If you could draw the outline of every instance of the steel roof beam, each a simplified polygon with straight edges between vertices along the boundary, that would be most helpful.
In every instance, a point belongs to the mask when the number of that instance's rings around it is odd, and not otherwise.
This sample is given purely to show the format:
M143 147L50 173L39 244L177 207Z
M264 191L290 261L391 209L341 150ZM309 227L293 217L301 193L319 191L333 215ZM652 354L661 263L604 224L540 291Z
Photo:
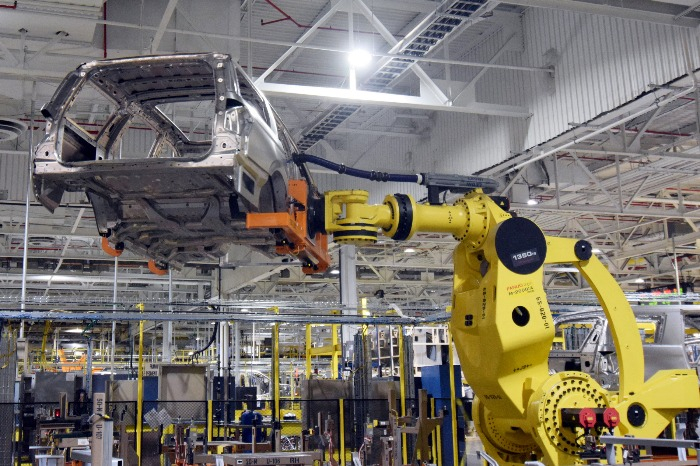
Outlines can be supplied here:
M166 28L171 19L177 5L178 0L169 0L168 4L167 4L163 14L157 30L152 40L150 48L150 53L156 53L158 50L162 39L165 33Z
M618 207L603 206L597 205L563 205L559 208L552 206L541 204L535 206L531 206L524 204L512 203L510 207L520 212L528 211L537 212L541 211L571 213L612 214L620 214ZM688 212L682 212L677 209L638 209L626 210L622 215L632 217L648 217L662 219L678 219L683 220L688 216L700 219L700 209L695 210Z
M283 96L314 97L333 102L372 105L378 105L427 110L477 114L521 118L528 118L532 115L527 108L515 106L476 102L470 103L463 106L446 104L427 96L410 96L378 92L309 86L294 85L264 82L257 86L269 96Z
M113 273L110 273L103 276L97 275L82 276L73 274L69 275L58 274L54 275L48 274L27 274L27 282L41 283L45 283L51 280L56 283L79 283L83 284L106 283L110 284L110 290L114 280ZM119 284L155 284L168 285L168 277L163 278L153 275L144 274L138 275L121 273L117 276ZM212 280L198 279L173 279L173 284L185 286L203 284L211 284ZM0 273L0 280L4 280L21 281L23 275L12 273Z
M337 13L346 0L341 0L334 5L315 23L295 42L297 43L293 45L287 50L255 80L255 84L259 86L260 84L264 82L265 78L270 74L286 60L298 47L298 45L302 44L314 34L316 30L324 24Z
M678 15L684 11L683 6L660 2L639 0L635 2L636 8L627 8L593 2L574 0L508 0L509 4L532 7L567 10L583 13L601 15L634 20L678 26L689 28L695 28L700 24L699 20ZM675 18L676 14L680 17Z
M364 325L413 325L425 323L448 322L451 315L445 312L436 313L423 317L408 317L373 315L364 317L360 315L294 314L257 314L234 312L207 313L199 312L188 312L184 315L178 312L173 313L149 312L127 312L119 311L110 313L51 311L21 311L6 308L0 310L0 318L17 319L26 319L34 321L42 321L49 320L58 322L77 321L137 321L141 320L154 321L216 321L220 322L231 321L279 323L353 324Z
M395 53L402 49L409 41L405 37L402 41L398 41L393 35L365 4L362 0L352 0L358 7L362 14L391 46L390 53ZM447 104L449 99L427 73L418 65L415 63L408 68L419 78L424 87L429 90L437 100ZM418 26L415 30L421 29Z
M647 243L639 242L630 245L612 254L611 259L617 260L622 259L642 256L646 254L657 252L673 252L674 247L682 246L688 244L695 243L700 237L700 232L694 232L678 236L668 239Z
M371 0L372 6L377 9L381 9L401 11L407 11L426 14L435 11L440 4L440 1L421 0ZM333 4L334 3L340 0L332 0Z

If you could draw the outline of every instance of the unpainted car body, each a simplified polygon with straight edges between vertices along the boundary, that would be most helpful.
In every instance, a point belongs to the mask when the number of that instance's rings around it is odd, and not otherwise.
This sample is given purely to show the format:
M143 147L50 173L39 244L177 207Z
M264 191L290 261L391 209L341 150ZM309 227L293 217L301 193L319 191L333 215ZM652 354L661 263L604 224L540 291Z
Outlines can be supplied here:
M84 64L68 75L42 110L46 123L46 134L35 150L33 181L36 198L51 211L58 207L65 191L84 191L92 204L99 232L114 244L122 243L129 249L162 263L178 267L188 263L215 262L233 244L244 244L271 251L278 240L273 232L245 229L246 212L280 212L288 209L287 182L305 176L313 193L315 188L304 167L295 165L291 157L296 148L288 132L269 103L229 55L215 53L166 55L95 61ZM92 104L76 98L81 91Z
M609 323L602 310L561 313L555 320L556 338L549 356L550 371L557 372L571 370L587 372L605 388L616 391L619 387L619 369L615 347ZM697 369L697 357L692 356L696 350L693 337L688 336L686 329L694 329L700 332L697 319L700 314L700 306L688 305L662 305L658 306L639 306L633 307L643 345L645 368L645 381L661 369Z

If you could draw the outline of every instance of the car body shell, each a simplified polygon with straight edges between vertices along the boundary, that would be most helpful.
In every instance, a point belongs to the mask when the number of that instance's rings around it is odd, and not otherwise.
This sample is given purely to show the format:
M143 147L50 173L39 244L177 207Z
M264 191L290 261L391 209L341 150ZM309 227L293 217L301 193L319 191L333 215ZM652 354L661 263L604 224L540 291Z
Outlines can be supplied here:
M313 193L315 188L304 167L295 165L291 159L296 147L287 130L267 100L229 55L216 53L165 55L94 61L82 65L68 75L42 110L46 123L45 135L34 151L33 182L36 199L51 211L57 207L66 191L84 191L93 207L98 231L112 242L161 263L179 267L188 263L215 262L234 244L245 244L270 252L279 238L272 232L245 229L246 212L280 212L288 209L287 184L290 179L306 177ZM144 134L151 136L150 148L143 147L127 158L122 152L129 141L143 138ZM81 111L76 104L81 91L95 97L93 107ZM202 116L201 122L178 123L183 111ZM95 118L92 109L108 116Z
M570 370L587 372L605 388L616 391L619 387L619 369L616 350L609 323L601 309L560 314L555 319L555 342L549 356L550 371L557 372ZM643 346L645 374L645 381L658 371L666 369L698 369L698 339L691 336L694 332L700 332L700 305L659 305L657 306L633 306Z

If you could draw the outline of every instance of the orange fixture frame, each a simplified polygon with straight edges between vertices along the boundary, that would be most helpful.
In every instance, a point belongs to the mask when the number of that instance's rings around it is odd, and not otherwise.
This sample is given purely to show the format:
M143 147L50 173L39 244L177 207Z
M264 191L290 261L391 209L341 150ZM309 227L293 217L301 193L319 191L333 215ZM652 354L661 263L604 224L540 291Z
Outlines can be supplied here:
M291 207L290 212L260 213L248 213L246 217L246 228L251 229L259 228L280 229L284 231L287 240L276 246L276 253L283 255L292 255L300 257L304 263L302 271L308 274L323 272L327 269L330 263L330 257L328 253L328 240L325 234L317 233L313 239L309 238L307 224L307 200L308 188L305 180L289 180L288 185L288 195Z
M106 236L102 236L101 239L101 246L104 252L109 255L113 257L120 257L123 252L123 247L122 249L112 248L109 244L109 242Z
M166 275L168 272L167 267L166 269L162 269L156 264L155 260L151 259L148 262L148 268L150 272L156 275L163 276L161 275Z

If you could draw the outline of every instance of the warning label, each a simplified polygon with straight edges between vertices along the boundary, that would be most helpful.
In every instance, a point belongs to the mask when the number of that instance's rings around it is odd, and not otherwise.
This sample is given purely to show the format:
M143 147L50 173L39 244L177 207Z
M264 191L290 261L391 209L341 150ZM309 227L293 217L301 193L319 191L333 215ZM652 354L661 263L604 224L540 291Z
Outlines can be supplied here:
M520 295L521 294L534 292L534 287L532 282L525 282L521 283L507 286L507 294L510 296Z

